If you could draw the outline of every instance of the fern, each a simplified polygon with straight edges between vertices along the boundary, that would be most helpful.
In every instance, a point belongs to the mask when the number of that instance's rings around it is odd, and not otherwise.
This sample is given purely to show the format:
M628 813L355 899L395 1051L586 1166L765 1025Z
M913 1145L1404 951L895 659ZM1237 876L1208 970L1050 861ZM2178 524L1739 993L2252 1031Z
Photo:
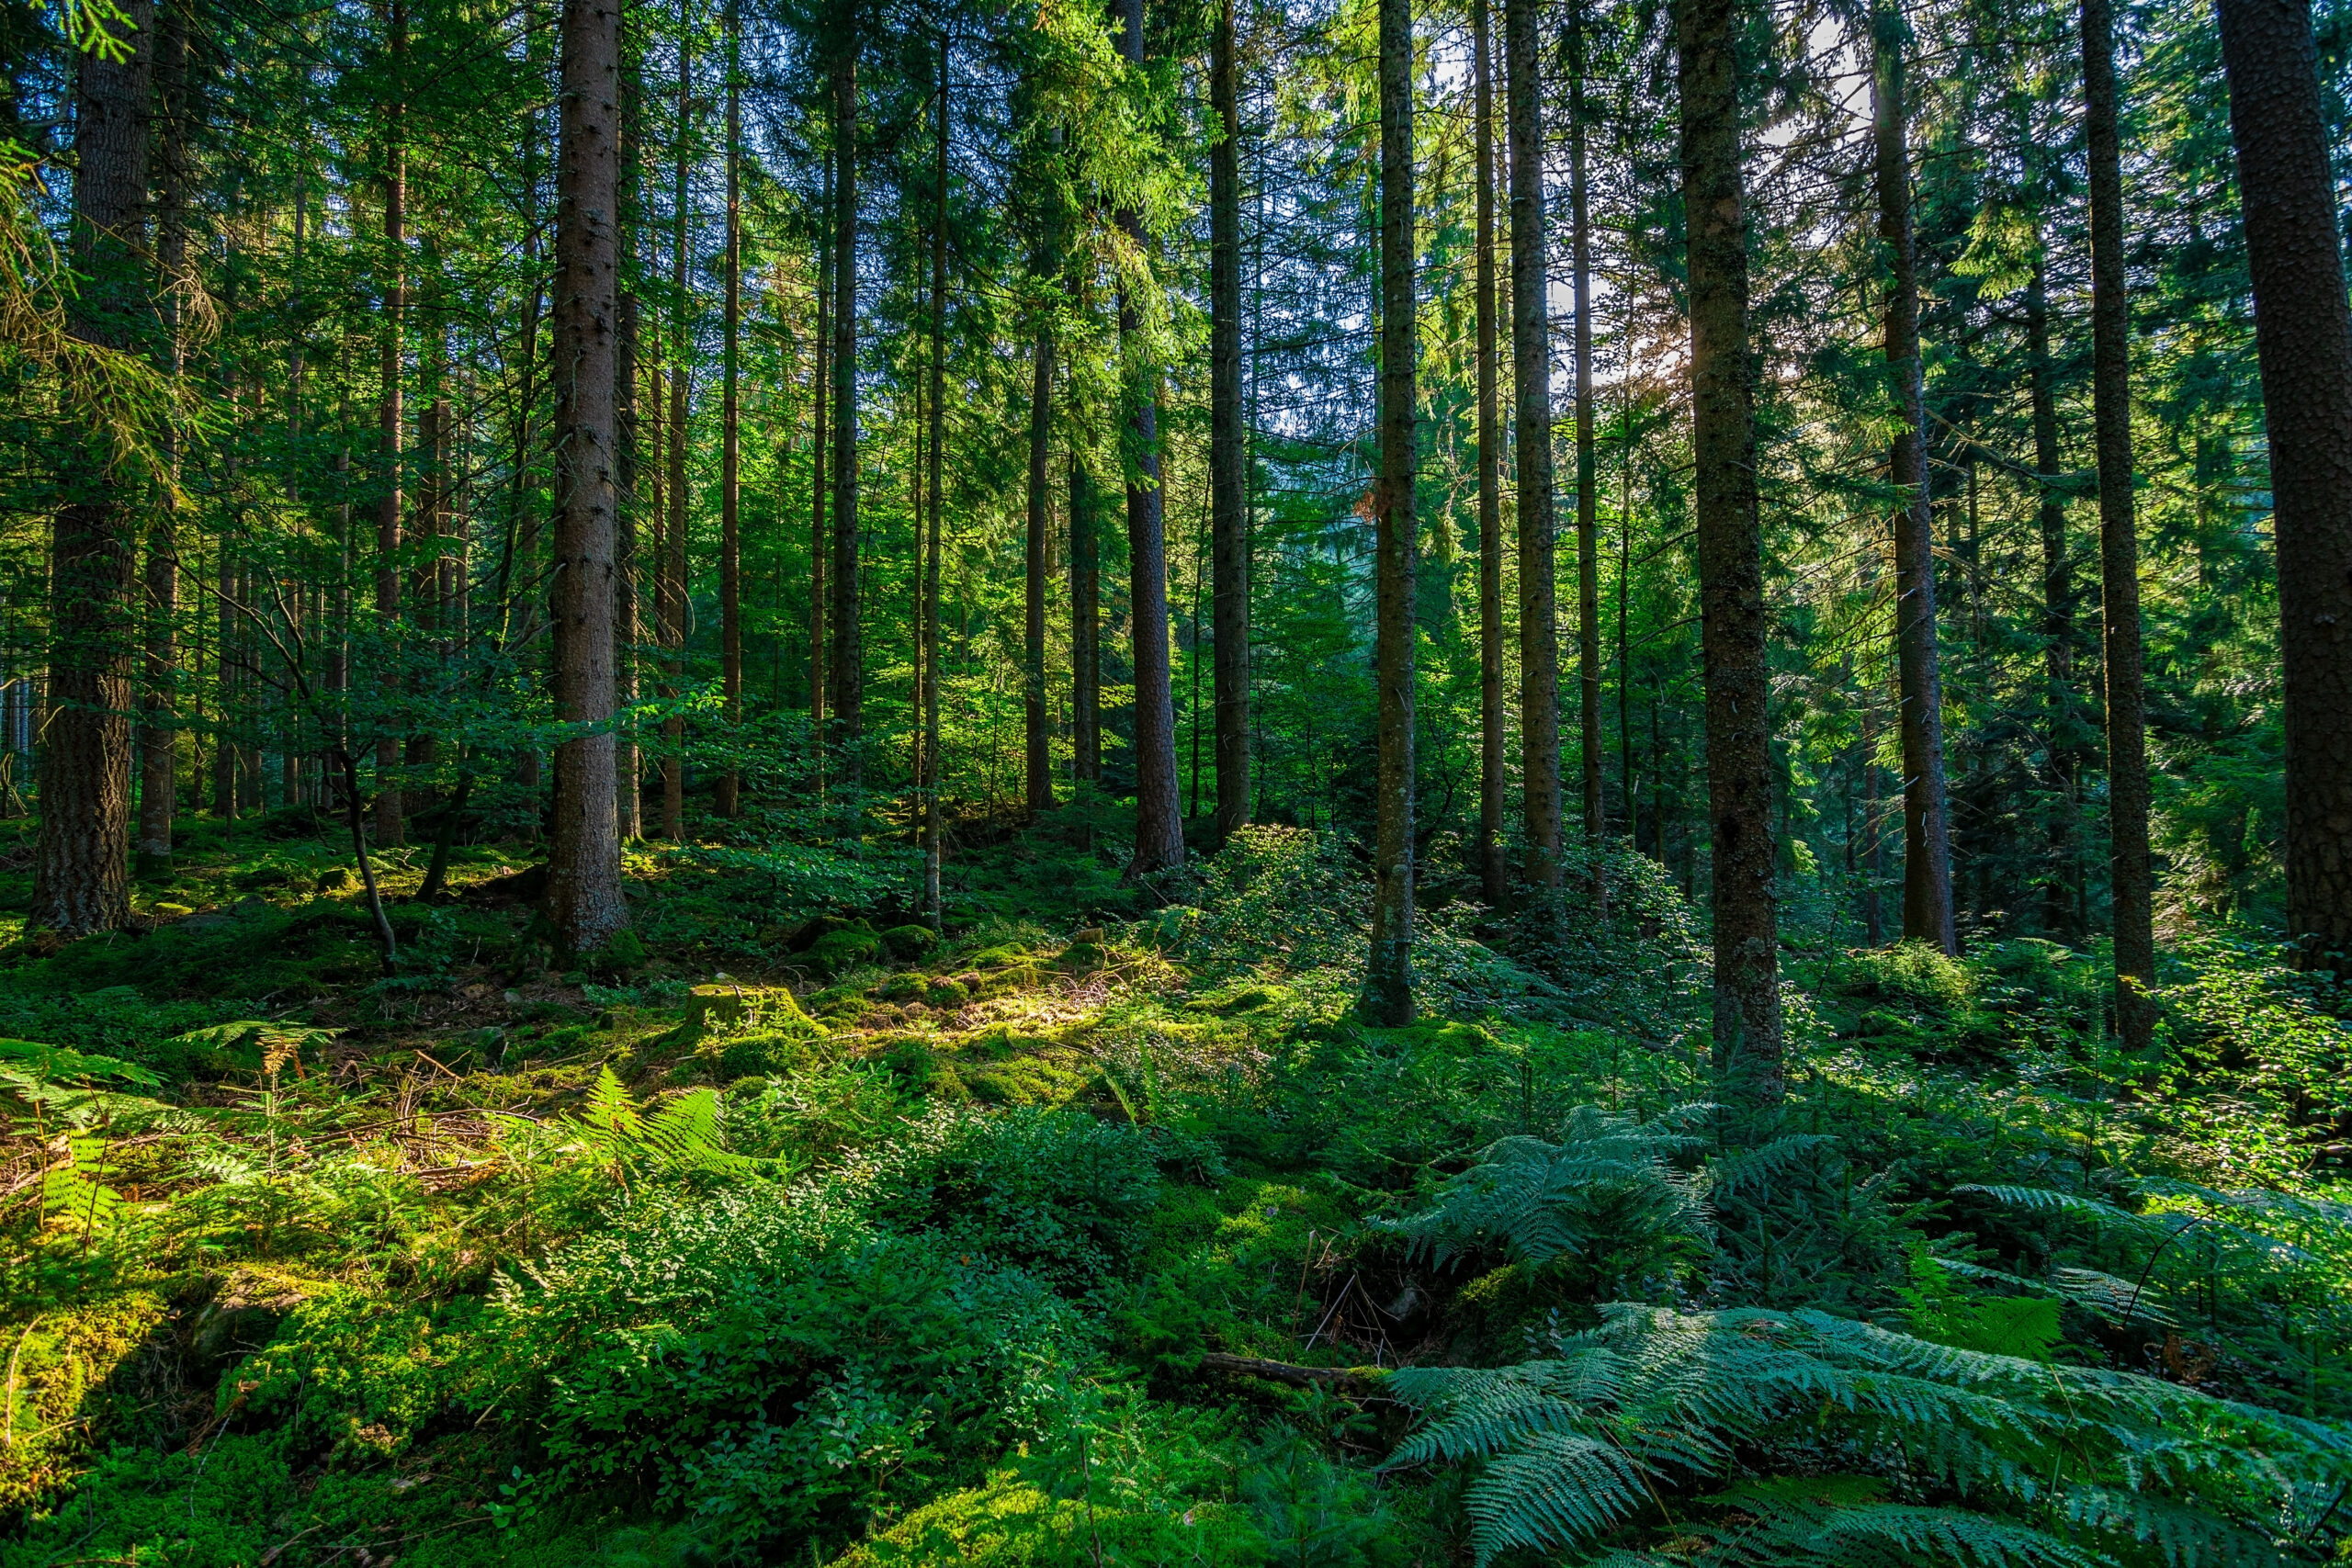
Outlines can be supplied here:
M1969 1501L1965 1508L1841 1505L1826 1514L1796 1502L1750 1512L1769 1523L1774 1544L1761 1558L1846 1565L1929 1557L1992 1564L2068 1566L2096 1560L2077 1543L2017 1516L2051 1507L2087 1534L2158 1542L2185 1567L2235 1562L2259 1521L2292 1520L2352 1465L2352 1433L2146 1379L1955 1348L1815 1311L1692 1313L1621 1304L1606 1308L1600 1327L1561 1341L1555 1358L1498 1370L1410 1369L1392 1375L1387 1387L1422 1417L1390 1463L1483 1459L1468 1497L1481 1562L1506 1549L1592 1543L1641 1512L1657 1487L1724 1473L1733 1459L1789 1445L1856 1454L1917 1486L1945 1487Z
M572 1131L600 1161L621 1174L650 1168L679 1176L752 1174L770 1170L776 1163L732 1154L727 1148L718 1098L713 1089L697 1089L667 1101L649 1117L643 1114L633 1097L608 1063L603 1066L578 1116L568 1121Z

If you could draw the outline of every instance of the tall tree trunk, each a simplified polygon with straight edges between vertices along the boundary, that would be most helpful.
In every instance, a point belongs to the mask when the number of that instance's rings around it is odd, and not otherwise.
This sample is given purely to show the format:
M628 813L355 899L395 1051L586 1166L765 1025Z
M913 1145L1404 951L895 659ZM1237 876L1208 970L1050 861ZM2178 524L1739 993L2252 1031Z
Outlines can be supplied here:
M1248 457L1242 400L1238 68L1235 0L1219 0L1213 45L1211 95L1220 133L1211 157L1211 480L1213 689L1216 785L1216 838L1220 845L1250 818L1249 516L1244 473Z
M1054 343L1050 331L1040 330L1035 350L1030 415L1028 487L1024 559L1023 691L1024 731L1024 802L1032 820L1054 806L1046 680L1047 535L1050 515L1049 479Z
M1119 324L1126 380L1126 417L1134 465L1126 487L1129 552L1136 807L1135 855L1126 871L1130 879L1182 863L1184 846L1175 749L1162 490L1158 430L1158 367L1142 362L1145 350L1140 310L1132 289L1122 284L1119 301ZM1117 0L1120 51L1132 69L1140 71L1145 63L1145 0ZM1127 209L1118 219L1130 243L1141 253L1147 244L1139 211Z
M740 364L741 221L741 60L740 22L735 0L729 0L723 12L726 39L726 161L727 201L724 269L720 558L721 677L725 721L731 727L741 726L742 664L741 597L739 395ZM740 773L731 760L716 780L716 809L722 818L734 818L740 810Z
M1415 1009L1411 961L1415 874L1415 651L1417 586L1416 496L1417 323L1413 112L1414 54L1410 0L1380 0L1378 7L1381 162L1380 478L1376 499L1378 747L1374 885L1363 1011L1374 1022L1399 1027L1411 1021Z
M1604 895L1598 851L1606 830L1602 787L1598 572L1597 479L1592 372L1590 249L1584 94L1586 63L1583 0L1569 0L1568 60L1570 81L1571 252L1577 314L1575 326L1577 481L1577 486L1579 715L1584 831L1593 861L1593 889L1598 902Z
M96 443L86 461L66 475L67 495L52 524L51 559L51 642L46 743L40 753L40 818L29 926L76 936L114 930L129 913L130 751L133 660L139 641L132 595L139 480L119 469ZM144 235L153 39L150 0L128 0L130 58L114 62L92 51L79 54L75 97L77 169L72 244L76 270L87 280L72 302L69 330L83 342L128 350L151 296Z
M616 566L616 355L619 186L619 9L605 0L566 0L561 17L555 308L553 325L557 434L553 584L554 704L560 721L595 728L561 742L555 750L555 811L547 908L562 946L578 954L604 950L630 922L623 897L616 811L614 642Z
M931 242L931 299L928 432L928 551L923 592L924 610L921 627L925 646L923 693L923 911L934 934L942 928L942 888L943 828L940 798L940 568L944 504L944 325L946 310L946 242L949 134L949 43L944 30L940 41L934 181Z
M831 456L827 425L830 385L832 227L837 219L834 203L834 156L827 152L817 245L816 325L812 371L811 503L808 705L820 794L823 786L828 685L827 682L828 571L830 543L826 520L826 502Z
M2155 964L2143 664L2130 405L2130 318L2124 257L2123 204L2110 0L2084 0L2081 16L2086 84L2086 124L2093 273L2094 396L2099 495L2113 931L2118 1030L2127 1051L2143 1051L2153 1041Z
M616 713L632 708L639 696L636 649L639 638L638 593L640 572L639 516L642 451L639 410L639 347L642 324L636 249L645 226L640 164L641 87L638 62L625 60L620 75L619 188L620 226L616 243L616 288L615 358L616 520L614 611L614 703ZM639 756L633 728L616 730L614 750L616 833L624 844L641 836Z
M2080 759L2078 710L2074 689L2074 601L2061 480L2055 379L2050 348L2045 268L2038 237L2025 302L2042 575L2046 750L2054 797L2049 824L2050 877L2044 887L2044 919L2052 932L2069 940L2080 935L2084 897L2079 821Z
M1689 216L1688 254L1692 332L1696 537L1701 592L1713 886L1714 979L1713 1044L1721 1093L1749 1105L1778 1103L1783 1093L1782 1027L1778 991L1771 759L1769 751L1767 632L1753 421L1754 369L1747 335L1748 277L1734 0L1678 0L1675 6L1684 209Z
M687 250L692 93L689 0L680 0L680 38L676 85L673 181L672 319L670 322L667 518L660 567L665 694L675 700L683 692L688 599L686 535L688 521L685 446L689 409L688 267ZM673 842L684 841L684 716L673 714L662 722L662 833Z
M1069 540L1072 615L1072 715L1074 782L1101 782L1100 676L1101 631L1099 544L1091 485L1081 457L1073 450L1069 470Z
M382 684L398 693L402 684L397 664L405 659L405 639L400 637L403 417L402 385L406 299L405 201L406 197L405 105L396 99L385 107L382 321L379 333L379 486L377 525L376 604L379 633L395 655L395 666ZM405 842L405 807L399 772L403 751L401 738L386 732L375 748L378 785L374 805L375 842L379 849ZM407 0L389 0L387 46L396 91L401 83L407 39Z
M1936 606L1932 502L1926 462L1923 371L1917 321L1917 256L1911 206L1904 47L1907 31L1899 10L1882 3L1872 12L1874 133L1881 238L1893 270L1885 331L1885 354L1895 389L1898 418L1891 452L1891 478L1902 502L1894 520L1897 632L1905 830L1904 922L1905 939L1929 942L1950 955L1959 953L1954 917Z
M1482 897L1489 908L1500 908L1509 894L1504 843L1506 717L1503 667L1502 545L1495 243L1495 168L1490 13L1487 0L1473 0L1476 161L1476 326L1481 743L1480 810L1476 854Z
M2254 295L2277 542L2285 700L2288 924L2307 964L2352 971L2352 310L2347 302L2315 44L2307 0L2221 0L2219 14Z
M173 720L178 576L177 500L169 492L158 497L149 525L144 576L146 625L140 737L141 772L136 865L141 875L166 874L173 864L173 820L175 804L176 732ZM178 287L187 270L187 14L184 6L167 1L159 16L153 62L156 173L156 287L165 331L168 370L175 386L185 375L186 349ZM175 434L165 435L169 476L176 484L179 457Z
M1555 483L1550 398L1550 350L1545 239L1538 0L1505 0L1516 457L1523 813L1527 879L1538 891L1559 886L1562 809L1559 750L1558 657L1555 578Z
M858 0L845 0L831 72L838 170L838 211L834 238L833 386L833 538L831 711L844 783L854 792L862 779L863 672L858 519L858 416L856 374L857 273Z

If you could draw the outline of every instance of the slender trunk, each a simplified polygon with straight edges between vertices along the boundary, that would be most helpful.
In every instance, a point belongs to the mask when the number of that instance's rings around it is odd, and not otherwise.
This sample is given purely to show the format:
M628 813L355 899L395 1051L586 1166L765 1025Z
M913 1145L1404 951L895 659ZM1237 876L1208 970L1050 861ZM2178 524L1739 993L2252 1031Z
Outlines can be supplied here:
M1905 838L1904 925L1905 939L1927 942L1953 956L1958 953L1951 875L1951 850L1936 614L1932 501L1925 457L1924 388L1917 316L1917 259L1911 206L1904 49L1907 30L1898 11L1883 3L1872 14L1874 127L1881 234L1893 271L1885 329L1885 355L1894 385L1898 418L1891 452L1892 480L1902 501L1894 520L1897 645L1900 684Z
M681 30L674 101L676 132L673 156L672 287L673 313L670 325L667 515L662 558L657 568L661 589L665 694L675 700L682 693L688 607L686 563L687 492L685 447L689 406L687 313L687 250L692 88L687 0L681 0ZM663 834L672 842L683 842L684 717L674 713L663 721L662 772Z
M1119 294L1119 327L1125 367L1126 421L1132 464L1126 486L1129 557L1136 806L1135 855L1126 871L1130 879L1182 863L1184 850L1175 750L1162 492L1158 427L1158 367L1145 363L1141 312L1133 290L1123 283ZM1145 67L1145 0L1116 0L1120 51L1132 70ZM1119 225L1139 253L1148 245L1139 211L1129 209L1119 214Z
M1739 1103L1774 1105L1783 1093L1782 1028L1778 989L1771 759L1769 750L1767 634L1753 421L1755 375L1748 340L1748 276L1734 0L1678 0L1675 10L1692 338L1696 536L1702 606L1714 951L1713 1043L1720 1091Z
M1380 479L1376 498L1378 747L1374 885L1363 1010L1373 1021L1394 1027L1411 1022L1415 1007L1411 961L1415 874L1415 744L1417 307L1413 151L1413 40L1410 0L1379 0L1381 184Z
M742 671L741 592L739 408L741 230L741 179L740 25L736 3L729 0L723 16L726 33L726 162L727 201L724 270L720 558L721 678L725 721L730 726L741 726ZM734 818L740 811L740 773L731 760L717 778L715 805L719 817Z
M945 33L941 34L933 203L932 215L928 457L928 552L924 588L925 611L922 624L927 652L923 701L923 908L929 926L936 934L942 928L942 888L943 828L941 812L939 597L944 503L944 324L946 309L946 239L949 134L949 48Z
M828 424L831 242L830 226L835 220L833 202L833 160L830 152L826 160L818 240L815 340L813 347L812 398L810 581L808 691L811 739L815 744L820 793L823 789L827 676L827 610L829 539L826 520L829 458Z
M1620 782L1627 837L1635 853L1640 852L1640 829L1630 716L1629 608L1632 528L1631 477L1634 434L1634 412L1629 366L1622 382L1621 505L1620 510L1615 656L1619 723ZM1631 342L1632 324L1629 316L1627 341Z
M639 512L642 455L638 398L641 323L639 276L635 265L644 210L639 173L640 85L638 64L623 63L620 75L619 188L620 226L616 241L616 293L615 347L616 523L614 605L614 704L616 714L631 709L639 697L636 650L639 637L638 598L639 575ZM615 815L616 838L624 843L640 837L639 757L633 728L618 728L614 736Z
M395 696L402 687L399 667L406 648L397 630L402 602L399 569L401 539L403 410L402 392L406 285L404 104L395 100L385 107L382 321L379 333L379 491L377 524L376 604L379 633L392 657L379 682L379 692ZM405 807L399 773L402 753L401 739L388 731L376 743L378 789L374 803L375 839L379 849L405 843ZM390 0L387 41L394 83L399 83L406 49L407 0Z
M1024 552L1023 673L1025 806L1032 819L1054 807L1046 674L1047 541L1050 504L1048 494L1054 348L1051 333L1041 330L1035 344L1031 402L1027 511Z
M546 908L562 945L575 954L600 952L630 923L623 896L616 806L614 636L616 590L616 357L614 326L618 308L619 123L619 11L603 0L565 0L561 20L555 307L553 324L557 434L552 603L555 711L559 721L591 728L555 748L555 802Z
M833 385L833 526L831 716L844 784L854 793L862 777L863 673L858 520L858 414L856 376L857 277L857 0L844 0L842 23L832 69L834 123L838 164L838 210L834 237Z
M1506 716L1503 670L1502 544L1495 244L1495 163L1489 0L1473 0L1476 161L1476 327L1481 744L1480 809L1476 855L1482 898L1490 908L1500 908L1509 894L1504 845Z
M1606 829L1602 789L1598 573L1597 479L1593 396L1589 224L1584 96L1586 60L1582 0L1569 0L1568 54L1570 79L1571 251L1577 314L1575 330L1577 480L1577 489L1579 714L1584 830L1593 860L1592 886L1597 904L1606 898L1598 852Z
M1555 483L1550 399L1550 350L1545 239L1538 0L1505 0L1510 216L1513 369L1516 435L1523 817L1527 879L1538 891L1559 886L1562 808L1559 752L1558 658L1555 579Z
M40 770L40 818L29 925L75 936L114 930L129 913L130 729L134 658L139 645L133 597L138 479L119 470L96 443L87 461L67 475L68 495L54 518L51 536L50 683ZM93 52L80 54L75 94L77 171L73 232L74 269L87 279L72 303L68 330L84 342L128 351L152 295L144 237L153 39L150 0L128 0L130 58L112 62Z
M176 496L168 491L158 499L149 525L144 577L146 626L140 729L141 772L136 865L141 875L166 874L172 866L176 750L173 688L177 660L175 635L179 572ZM168 369L175 385L185 376L186 354L178 285L187 269L187 12L182 5L166 3L158 19L153 71L157 182L156 285L165 330ZM164 436L170 479L176 485L179 459L175 433Z
M224 525L215 536L214 570L216 606L216 633L214 653L217 739L212 767L213 816L227 822L237 819L237 670L239 629L234 605L237 598L236 553L231 548L228 530ZM240 402L233 388L226 399L232 438ZM238 461L232 452L224 460L224 472L232 493Z
M2130 316L2124 258L2123 202L2110 0L2084 0L2081 15L2086 106L2086 125L2093 274L2094 397L2099 495L2113 931L2118 1030L2126 1050L2138 1052L2152 1043L2155 964L2143 665L2130 400Z
M1216 786L1216 839L1220 845L1250 819L1249 517L1245 477L1248 456L1242 401L1238 68L1235 0L1219 0L1214 38L1211 93L1219 132L1211 158L1211 480L1213 690Z
M2064 501L2059 488L2061 476L2054 371L2051 359L2044 264L2037 245L2025 300L2042 575L2046 749L2053 797L2048 831L2050 872L2044 889L2044 919L2052 933L2070 940L2080 934L2084 896L2079 820L2080 721L2074 688L2074 597L2065 532Z
M1072 615L1072 715L1074 782L1101 782L1100 712L1100 581L1098 540L1090 484L1081 458L1073 451L1069 469L1069 539Z

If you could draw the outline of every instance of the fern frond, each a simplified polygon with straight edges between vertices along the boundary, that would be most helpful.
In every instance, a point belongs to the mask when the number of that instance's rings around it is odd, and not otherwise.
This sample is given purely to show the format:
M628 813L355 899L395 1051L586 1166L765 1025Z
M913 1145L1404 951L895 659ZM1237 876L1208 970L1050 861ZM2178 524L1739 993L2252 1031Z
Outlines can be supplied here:
M2264 1568L2279 1561L2278 1548L2270 1540L2217 1518L2209 1512L2143 1492L2096 1486L2069 1488L2060 1505L2068 1521L2109 1535L2129 1535L2135 1542L2157 1546L2169 1568Z
M1827 1134L1789 1134L1770 1140L1753 1148L1715 1158L1708 1163L1706 1173L1711 1186L1716 1190L1727 1192L1773 1180L1791 1169L1804 1155L1837 1140Z
M1983 1194L2006 1206L2041 1213L2064 1213L2122 1229L2146 1229L2151 1219L2099 1201L2053 1190L2007 1185L1963 1184L1953 1187L1951 1191Z
M1891 1504L1872 1504L1830 1511L1814 1539L1805 1543L1826 1563L1865 1562L1871 1547L1890 1548L1893 1558L1972 1562L1997 1568L2014 1563L2028 1568L2099 1568L2108 1559L2031 1527L1995 1516L1956 1509Z
M1502 1551L1519 1548L1542 1549L1592 1538L1634 1512L1646 1498L1643 1472L1623 1451L1606 1441L1569 1431L1533 1434L1510 1452L1492 1461L1464 1500L1472 1523L1471 1542L1482 1564Z

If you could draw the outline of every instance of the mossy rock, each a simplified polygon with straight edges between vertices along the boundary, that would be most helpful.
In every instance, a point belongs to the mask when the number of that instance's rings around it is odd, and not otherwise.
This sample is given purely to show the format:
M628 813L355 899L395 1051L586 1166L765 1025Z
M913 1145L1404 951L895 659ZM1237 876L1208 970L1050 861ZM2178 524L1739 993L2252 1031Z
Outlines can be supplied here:
M1107 951L1099 943L1082 941L1071 942L1059 955L1057 963L1066 971L1078 974L1091 973L1103 967L1109 957Z
M939 1009L960 1009L971 999L971 993L967 987L956 979L942 977L932 981L922 990L922 998L931 1006Z
M827 932L808 950L808 957L826 974L837 974L856 964L873 961L881 952L881 939L869 930L844 927Z
M1220 1016L1231 1016L1273 1006L1289 999L1293 993L1286 987L1274 985L1250 985L1234 991L1216 994L1197 998L1186 1004L1188 1010Z
M914 959L930 951L936 944L937 937L929 928L917 924L906 924L892 928L881 933L881 940L893 955L902 959Z
M984 949L971 955L967 962L970 966L977 969L1029 964L1032 954L1024 948L1010 945L999 945Z
M808 1070L820 1064L824 1055L818 1042L804 1032L764 1032L742 1036L727 1042L719 1051L715 1066L722 1082L755 1076L775 1076Z
M1021 1055L996 1063L962 1065L957 1070L972 1098L984 1103L1014 1106L1059 1106L1079 1096L1098 1076L1098 1069L1090 1059L1067 1060L1054 1055Z
M644 942L634 931L623 929L609 938L604 946L581 956L582 966L590 974L605 978L617 977L650 962L651 955Z

